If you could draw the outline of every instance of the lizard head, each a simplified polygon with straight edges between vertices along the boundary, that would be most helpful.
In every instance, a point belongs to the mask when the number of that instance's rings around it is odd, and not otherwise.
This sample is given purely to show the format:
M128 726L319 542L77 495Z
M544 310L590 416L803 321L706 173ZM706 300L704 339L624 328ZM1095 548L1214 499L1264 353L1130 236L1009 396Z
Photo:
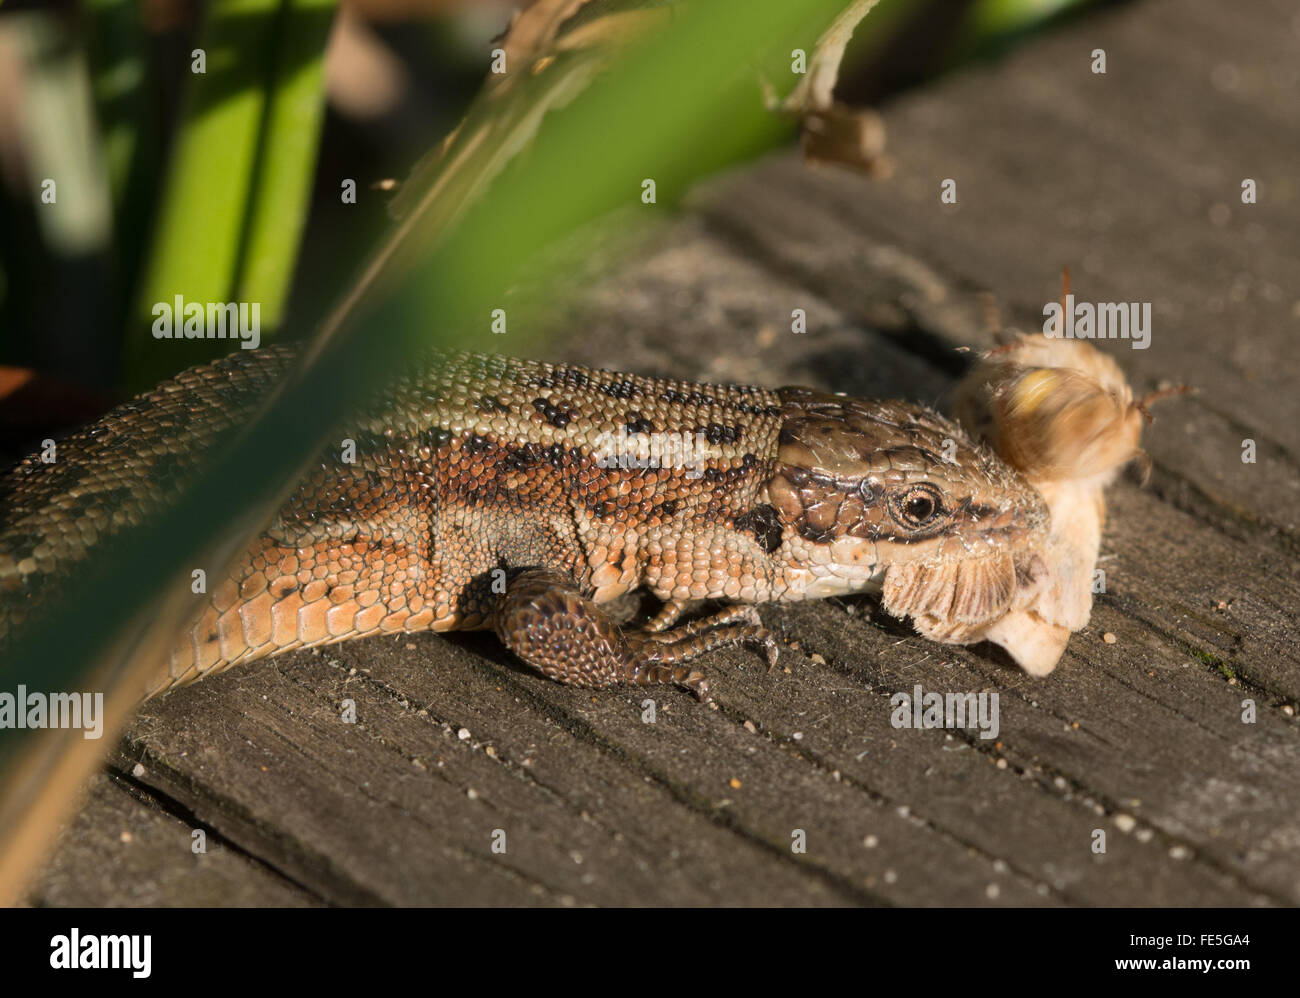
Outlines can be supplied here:
M1035 489L985 447L973 443L960 427L923 406L829 395L798 387L781 390L783 421L774 473L766 488L782 526L782 557L792 589L807 598L857 592L878 581L883 571L884 608L898 616L908 615L942 629L944 622L982 620L1002 614L1033 568L1015 558L1041 539L1049 520L1046 506Z

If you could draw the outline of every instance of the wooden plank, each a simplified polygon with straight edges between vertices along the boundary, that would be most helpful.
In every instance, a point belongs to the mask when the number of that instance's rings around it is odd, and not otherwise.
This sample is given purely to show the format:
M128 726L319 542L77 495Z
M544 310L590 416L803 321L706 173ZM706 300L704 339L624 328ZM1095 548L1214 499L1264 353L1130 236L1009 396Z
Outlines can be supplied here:
M195 852L194 823L160 807L134 787L118 778L102 773L94 778L84 806L63 834L62 844L32 889L29 899L33 905L49 907L185 907L218 905L248 907L295 907L319 905L319 899L206 828L201 852Z
M607 754L567 729L567 725L517 697L496 692L478 657L441 638L422 636L396 644L388 638L340 648L323 656L297 652L262 669L233 673L168 697L167 713L134 726L129 751L144 752L147 782L162 785L208 821L336 903L448 904L703 903L724 883L739 903L847 903L869 901L869 896L804 877L793 862L735 837L675 800L670 790L610 764ZM413 681L401 688L361 672L395 660ZM346 697L356 702L357 724L343 723L340 704ZM505 832L506 853L492 853L493 835ZM762 870L761 883L746 883L745 873Z
M890 341L795 278L786 278L760 262L747 259L689 215L660 235L658 247L589 291L575 314L557 324L571 332L556 343L550 353L572 362L675 377L739 384L836 384L839 390L866 397L906 395L920 401L938 402L949 389L951 377L903 346ZM794 334L792 312L803 310L807 333Z

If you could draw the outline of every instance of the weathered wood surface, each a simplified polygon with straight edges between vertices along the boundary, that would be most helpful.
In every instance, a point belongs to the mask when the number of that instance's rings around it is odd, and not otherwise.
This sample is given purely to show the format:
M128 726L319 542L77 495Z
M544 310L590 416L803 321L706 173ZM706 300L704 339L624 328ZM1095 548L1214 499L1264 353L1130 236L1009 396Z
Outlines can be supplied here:
M964 360L954 346L987 344L977 291L991 290L1011 324L1035 328L1067 262L1081 299L1155 303L1151 348L1109 344L1139 391L1169 380L1199 385L1202 395L1162 406L1146 438L1156 471L1148 488L1127 480L1115 487L1103 551L1109 587L1052 677L1034 681L986 646L960 650L924 642L861 598L762 610L765 621L799 643L772 672L752 653L723 652L708 659L720 710L708 710L678 691L656 690L657 723L642 723L643 692L581 693L530 674L485 635L381 638L260 663L151 702L130 730L31 898L45 904L776 904L1259 905L1300 903L1300 648L1297 504L1300 500L1300 362L1295 354L1300 246L1300 23L1289 3L1158 0L1084 18L1000 61L954 76L885 109L896 173L888 182L805 168L787 153L710 186L687 218L624 275L597 288L557 354L586 363L717 380L814 385L942 402ZM928 690L1000 692L1001 738L892 728L888 696L919 683ZM807 309L809 333L790 334L791 309ZM938 203L943 179L957 180L958 205ZM1255 178L1260 203L1242 205L1239 185ZM1107 74L1089 72L1092 49L1106 49ZM207 831L208 853L191 852L192 827ZM342 700L355 700L359 723L340 722ZM1258 463L1241 463L1244 438L1257 441ZM807 854L791 853L793 830L807 832ZM1258 703L1257 723L1242 723L1244 699ZM1108 833L1105 855L1092 852L1094 829ZM490 851L495 829L506 833L506 854Z

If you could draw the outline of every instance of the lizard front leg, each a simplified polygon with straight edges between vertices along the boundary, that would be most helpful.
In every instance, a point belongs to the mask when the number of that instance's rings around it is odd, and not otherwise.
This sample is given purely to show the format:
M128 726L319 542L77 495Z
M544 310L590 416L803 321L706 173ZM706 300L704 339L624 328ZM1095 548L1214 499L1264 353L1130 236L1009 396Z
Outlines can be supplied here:
M737 619L753 620L752 608L729 608L710 618L665 633L624 633L593 601L583 596L575 581L566 574L549 568L526 569L511 581L493 617L493 627L502 642L532 668L559 682L586 687L607 687L628 683L643 685L671 683L687 688L703 701L710 700L706 677L685 664L709 650L741 644L762 644L771 662L776 647L773 635L754 623L734 624Z
M714 613L676 628L669 629L669 625L657 626L664 612L647 624L638 634L655 641L663 643L675 643L685 638L740 622L752 625L761 630L761 619L755 606L751 604L730 604ZM681 610L673 615L673 622L680 617ZM764 631L765 636L771 634ZM675 605L670 603L665 606Z
M685 661L719 648L739 646L762 646L770 667L776 666L780 645L774 633L763 627L756 607L751 604L734 604L723 608L715 613L672 630L658 631L648 627L642 631L629 633L626 637L635 650L654 654L658 662ZM657 649L650 650L652 645L659 645Z

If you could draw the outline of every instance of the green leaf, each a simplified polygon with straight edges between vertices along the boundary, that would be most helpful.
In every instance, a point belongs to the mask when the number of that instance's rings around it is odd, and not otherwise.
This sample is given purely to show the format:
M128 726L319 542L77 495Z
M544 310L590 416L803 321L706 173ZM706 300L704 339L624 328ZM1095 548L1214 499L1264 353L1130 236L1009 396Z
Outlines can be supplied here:
M324 53L336 0L289 0L283 11L269 102L263 117L260 152L236 294L239 301L260 302L262 322L275 329L282 323L310 201L324 107L323 92Z
M309 195L319 130L323 54L334 3L323 0L232 0L211 5L191 58L191 75L134 315L128 319L126 387L137 391L176 371L228 351L229 343L218 340L154 338L155 306L174 303L178 296L186 303L260 302L263 322L279 323L290 284Z

